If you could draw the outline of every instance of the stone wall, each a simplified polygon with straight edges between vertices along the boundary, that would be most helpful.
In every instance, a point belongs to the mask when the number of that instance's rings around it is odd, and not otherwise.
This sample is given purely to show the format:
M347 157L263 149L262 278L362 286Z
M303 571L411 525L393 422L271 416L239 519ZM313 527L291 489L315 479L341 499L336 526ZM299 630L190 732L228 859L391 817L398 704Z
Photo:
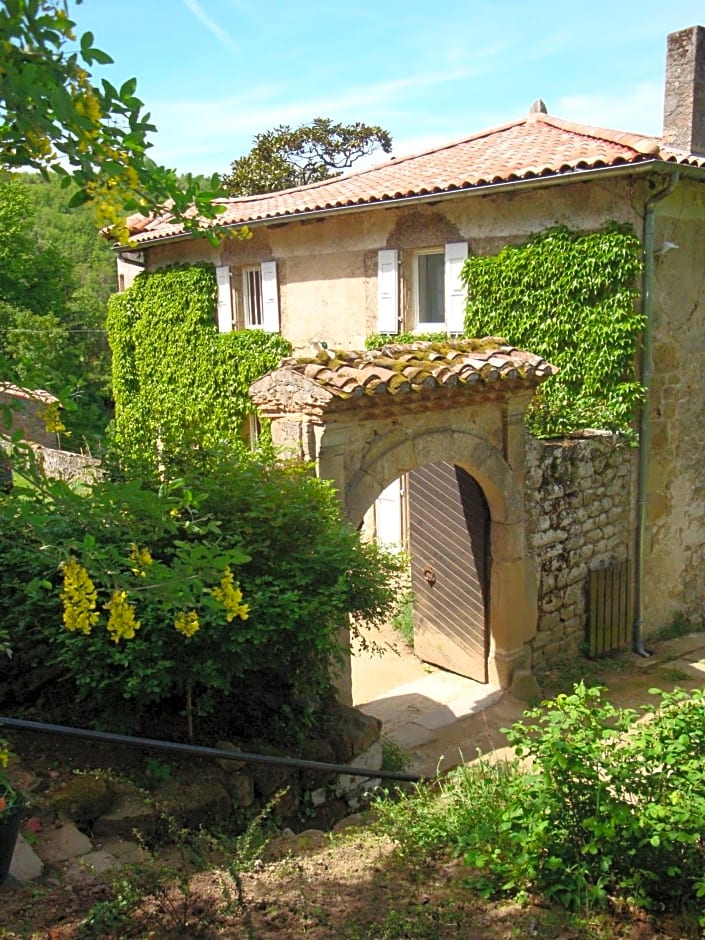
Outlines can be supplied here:
M59 479L69 482L94 483L100 474L100 460L92 457L47 447L36 447L35 452L42 471L48 478Z
M633 557L634 492L637 450L619 441L608 432L587 432L582 437L548 441L529 440L527 446L526 496L528 544L537 566L539 606L537 634L531 642L534 669L575 656L585 639L588 612L587 595L589 571L598 565Z

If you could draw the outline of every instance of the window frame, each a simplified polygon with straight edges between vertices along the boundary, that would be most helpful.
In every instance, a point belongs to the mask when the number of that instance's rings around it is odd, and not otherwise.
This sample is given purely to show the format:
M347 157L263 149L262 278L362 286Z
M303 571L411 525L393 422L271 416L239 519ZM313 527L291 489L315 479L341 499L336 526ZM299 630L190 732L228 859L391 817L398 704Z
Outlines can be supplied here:
M413 332L427 333L446 332L447 315L445 291L446 269L446 258L444 246L434 246L427 248L415 250L412 257L412 300ZM443 277L441 294L443 306L443 319L439 321L429 321L421 318L421 280L419 263L420 259L432 255L438 256L442 262Z
M264 329L264 302L262 286L262 270L260 264L241 266L242 282L243 321L245 329ZM251 281L252 276L256 279L257 284L256 291L252 290ZM253 304L255 316L253 318Z

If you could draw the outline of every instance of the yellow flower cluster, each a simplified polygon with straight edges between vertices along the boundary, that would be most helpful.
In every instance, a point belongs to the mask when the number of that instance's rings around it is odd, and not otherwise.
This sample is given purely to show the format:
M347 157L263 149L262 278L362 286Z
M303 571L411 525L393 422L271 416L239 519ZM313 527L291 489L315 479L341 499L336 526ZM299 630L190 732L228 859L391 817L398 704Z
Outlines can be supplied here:
M64 576L64 588L60 596L64 607L63 622L67 629L71 631L79 631L87 635L91 633L93 626L98 622L99 614L95 609L97 593L86 569L72 558L62 564Z
M196 611L192 610L187 612L181 612L177 613L174 624L177 631L187 637L191 637L199 630L200 626Z
M137 544L132 542L129 557L129 559L132 564L131 570L135 575L146 578L146 569L153 564L153 559L147 547L140 549Z
M212 596L222 604L226 611L226 620L230 623L237 615L243 620L247 620L249 613L249 606L246 604L242 604L242 593L239 587L234 585L234 577L230 568L226 567L220 582L220 586L216 587L212 589Z
M104 607L109 613L107 628L113 641L117 643L122 639L130 639L134 637L135 633L140 627L140 621L136 620L134 608L127 600L127 593L123 591L114 591L109 601Z

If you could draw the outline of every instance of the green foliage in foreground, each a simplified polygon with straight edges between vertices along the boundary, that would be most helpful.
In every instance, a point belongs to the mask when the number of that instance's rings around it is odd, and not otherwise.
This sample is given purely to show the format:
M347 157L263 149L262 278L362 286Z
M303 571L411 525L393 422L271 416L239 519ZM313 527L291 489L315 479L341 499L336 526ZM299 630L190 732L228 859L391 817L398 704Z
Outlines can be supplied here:
M660 698L651 717L643 722L632 709L618 709L602 699L600 690L578 684L572 694L563 694L526 713L525 720L507 730L519 759L512 763L479 762L450 772L435 793L425 787L395 803L379 802L382 820L405 854L420 854L451 846L475 872L471 885L486 896L512 895L522 900L536 893L574 909L594 908L616 898L653 910L692 911L705 923L705 859L702 834L705 830L705 691L652 692Z
M637 342L644 325L643 313L636 308L636 281L642 267L640 241L630 228L613 223L596 233L575 233L562 226L540 233L522 245L506 247L495 256L467 258L462 275L468 290L464 335L472 337L501 336L517 347L539 354L561 370L558 375L541 387L526 417L530 430L538 437L558 436L588 427L629 433L636 406L642 398L642 387L635 374Z
M76 190L72 204L94 201L100 226L112 226L114 234L126 242L125 213L159 214L165 210L188 231L200 233L206 220L214 220L224 209L212 200L222 195L216 175L205 191L192 176L178 177L175 171L155 164L145 153L152 144L148 137L155 130L141 100L136 97L136 79L123 80L119 88L106 78L95 81L90 69L112 65L111 56L95 46L92 32L76 35L74 22L69 19L67 0L14 0L0 4L0 42L2 46L2 81L0 85L0 169L34 169L46 175L51 169ZM216 242L218 231L214 226L207 234Z
M63 422L68 430L62 436L63 449L95 448L102 437L110 408L110 359L104 327L107 298L115 286L115 262L107 242L99 237L93 209L87 205L68 210L69 194L54 177L44 181L40 175L12 175L0 172L0 378L25 387L46 389L63 399Z
M240 733L272 736L287 725L301 730L328 693L330 661L341 651L339 629L347 617L378 624L393 613L398 560L365 542L344 518L334 489L299 466L278 466L249 457L234 458L220 453L202 477L196 474L152 490L136 481L98 483L81 496L59 481L42 481L0 497L0 620L8 629L14 659L0 663L0 704L13 675L51 679L51 693L75 687L81 698L81 718L115 730L138 726L142 717L173 707L179 712L187 695L197 716L216 715L224 704L235 705ZM228 610L215 600L227 568L233 573L233 590L240 588L247 615L228 619ZM59 599L67 593L67 559L81 567L74 577L71 607ZM115 617L115 594L124 594L121 620Z

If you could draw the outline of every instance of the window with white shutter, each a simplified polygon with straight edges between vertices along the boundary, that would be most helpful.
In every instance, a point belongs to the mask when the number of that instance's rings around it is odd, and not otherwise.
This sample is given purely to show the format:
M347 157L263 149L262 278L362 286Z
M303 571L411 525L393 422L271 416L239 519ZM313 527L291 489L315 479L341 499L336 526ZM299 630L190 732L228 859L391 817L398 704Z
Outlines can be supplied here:
M414 329L419 332L435 332L462 333L465 313L465 289L460 276L467 253L467 243L448 243L442 248L424 249L416 252L413 261L413 279L412 286Z
M462 333L464 329L466 290L461 278L462 269L468 254L468 247L466 242L445 244L445 312L446 328L448 333Z
M217 292L217 317L218 331L222 333L231 332L233 329L233 311L231 287L230 270L229 266L216 266Z
M277 267L275 261L261 263L262 320L262 327L266 332L277 333L280 329L279 300L278 294Z
M378 251L378 317L377 328L379 333L397 333L399 329L399 290L398 251L386 249Z
M280 331L279 301L276 262L271 261L258 264L241 266L234 269L232 275L233 329L260 329L274 333Z
M244 325L246 329L263 328L263 308L262 289L261 266L246 266L242 270Z

